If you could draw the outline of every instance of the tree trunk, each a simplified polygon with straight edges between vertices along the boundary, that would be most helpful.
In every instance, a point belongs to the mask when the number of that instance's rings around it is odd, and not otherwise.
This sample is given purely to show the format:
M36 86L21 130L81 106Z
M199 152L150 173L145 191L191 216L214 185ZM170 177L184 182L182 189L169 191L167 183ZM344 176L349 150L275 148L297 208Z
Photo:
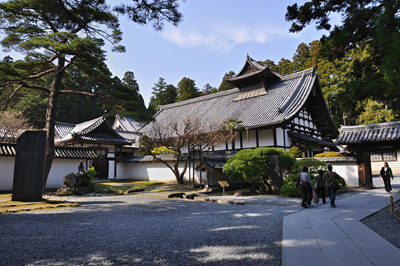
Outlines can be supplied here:
M44 170L43 191L44 193L49 174L52 164L55 152L54 149L55 122L56 118L57 102L59 94L62 84L63 73L63 69L65 64L65 58L63 55L58 57L58 62L57 71L53 80L51 90L49 96L48 106L47 108L45 128L46 132L46 142L45 163Z

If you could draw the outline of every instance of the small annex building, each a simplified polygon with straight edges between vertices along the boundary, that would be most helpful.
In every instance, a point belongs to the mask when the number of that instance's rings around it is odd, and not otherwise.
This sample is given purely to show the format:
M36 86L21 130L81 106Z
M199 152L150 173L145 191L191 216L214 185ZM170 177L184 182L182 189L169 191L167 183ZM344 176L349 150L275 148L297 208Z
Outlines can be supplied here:
M98 157L94 160L90 161L88 167L94 166L98 174L99 179L117 178L117 165L115 158L121 154L134 155L134 150L136 146L132 145L136 142L137 137L137 133L128 131L114 130L111 125L106 121L105 115L92 120L77 124L64 123L60 122L55 122L55 145L64 146L91 146L95 150Z
M394 174L400 174L400 121L394 121L396 122L391 122L372 124L367 125L347 126L341 127L341 132L335 142L339 145L346 146L348 150L356 153L357 157L356 156L358 170L359 184L360 187L371 188L373 187L373 174L377 175L384 162L388 162Z
M237 75L225 80L237 88L176 103L160 106L154 118L159 127L167 127L171 121L185 121L185 119L198 119L210 124L221 124L229 119L241 121L244 128L232 143L222 143L218 146L211 148L209 152L202 155L203 160L192 163L188 173L199 178L198 174L194 171L197 165L201 165L196 169L205 171L208 167L215 174L215 178L221 175L221 157L226 159L241 149L263 147L281 148L287 150L294 146L299 147L305 157L311 157L326 150L337 150L336 144L331 141L340 134L329 112L314 68L309 69L289 75L281 76L275 73L266 65L261 64L247 55L244 65ZM153 124L149 123L139 131L145 134ZM141 160L130 160L140 168ZM198 160L199 156L192 159Z

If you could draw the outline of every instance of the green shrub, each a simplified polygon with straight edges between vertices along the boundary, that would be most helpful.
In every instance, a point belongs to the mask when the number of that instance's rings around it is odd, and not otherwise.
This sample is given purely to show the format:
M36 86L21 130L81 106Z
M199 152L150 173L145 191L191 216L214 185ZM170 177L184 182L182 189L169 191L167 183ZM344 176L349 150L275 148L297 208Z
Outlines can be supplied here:
M296 158L301 158L302 156L302 154L299 148L295 146L294 146L290 148L288 152L290 154Z
M286 184L284 184L281 188L281 194L282 196L293 197L301 197L302 194L300 189L296 189L296 182L290 182Z
M91 180L97 176L97 172L94 167L90 167L86 172L86 174Z
M323 153L316 154L314 157L316 158L321 157L344 157L343 155L337 152L331 151Z
M341 187L345 187L346 186L346 182L341 176L340 179L338 182L339 183Z
M324 170L322 171L326 172L326 163L314 158L304 158L297 161L296 162L293 166L292 169L293 173L297 173L302 171L303 167L306 166L308 167L310 176L315 176L318 172L318 170Z
M293 174L291 174L286 177L285 180L285 184L292 182L297 182L299 178L299 174L297 173Z

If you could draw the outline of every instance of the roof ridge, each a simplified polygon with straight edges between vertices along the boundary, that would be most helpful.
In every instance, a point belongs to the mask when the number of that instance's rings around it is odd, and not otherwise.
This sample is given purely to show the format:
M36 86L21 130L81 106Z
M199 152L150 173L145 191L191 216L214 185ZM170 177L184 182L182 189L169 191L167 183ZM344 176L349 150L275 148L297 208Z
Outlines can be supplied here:
M234 88L228 90L210 94L194 98L179 102L177 102L165 105L160 105L159 109L167 109L176 107L188 104L204 101L212 98L216 98L231 94L236 93L240 90L238 88Z
M79 123L81 124L76 124L76 128L77 127L81 125L88 124L88 126L87 126L78 132L72 131L76 134L86 134L100 126L105 120L105 118L106 117L102 116L85 122Z
M302 76L303 74L307 75L309 74L313 74L315 72L315 68L313 67L306 69L301 71L286 75L287 76L280 76L281 80L284 80L296 78L299 76Z
M396 125L393 127L400 127L400 121L389 121L391 122L386 122L378 123L363 125L341 126L341 131L347 130L356 131L357 131L357 129L361 130L366 128L370 129L387 128L391 126L392 125Z

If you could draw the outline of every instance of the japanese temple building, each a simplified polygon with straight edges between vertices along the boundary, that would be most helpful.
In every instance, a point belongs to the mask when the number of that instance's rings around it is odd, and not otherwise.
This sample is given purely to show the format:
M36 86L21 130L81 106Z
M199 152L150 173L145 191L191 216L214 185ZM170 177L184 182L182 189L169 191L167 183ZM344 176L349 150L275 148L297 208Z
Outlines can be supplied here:
M58 122L55 123L55 144L61 146L89 146L93 147L97 154L98 158L92 161L92 166L94 166L100 179L116 178L117 172L116 162L115 158L121 154L124 154L132 156L134 155L135 144L137 137L137 133L128 131L124 131L114 130L111 125L107 122L106 118L103 116L92 120L77 124L73 124Z
M202 158L209 159L207 163L196 162L213 170L220 167L221 156L226 158L245 148L267 147L280 148L287 150L293 146L300 147L304 157L311 157L315 154L328 150L336 150L336 144L332 143L339 133L327 108L317 76L313 68L289 75L281 76L273 72L269 67L258 62L247 56L244 66L236 76L225 80L237 88L176 103L160 106L158 112L154 117L155 121L162 127L167 127L171 120L199 119L211 124L221 124L229 119L241 121L244 128L232 143L223 143L215 147ZM145 133L152 125L151 123L140 129L141 133ZM220 171L216 171L216 175L221 175ZM196 174L193 166L193 176Z

